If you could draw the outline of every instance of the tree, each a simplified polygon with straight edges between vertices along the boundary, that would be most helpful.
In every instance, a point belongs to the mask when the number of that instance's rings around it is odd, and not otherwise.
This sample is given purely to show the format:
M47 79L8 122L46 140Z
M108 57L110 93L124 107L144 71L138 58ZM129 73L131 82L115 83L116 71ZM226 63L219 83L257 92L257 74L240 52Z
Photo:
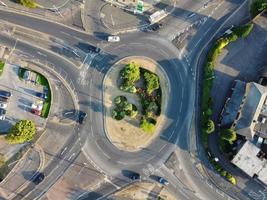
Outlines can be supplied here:
M121 103L121 96L117 96L116 98L115 96L114 103L117 105Z
M208 134L212 134L210 133L214 132L215 128L214 122L212 120L208 120L207 123L206 127L206 131Z
M140 127L141 128L142 128L144 132L151 133L153 133L155 129L155 124L148 121L150 120L144 118L141 120Z
M21 4L26 7L29 8L36 8L36 4L35 0L19 0L20 4Z
M22 120L18 122L17 122L10 130L7 136L6 137L7 141L12 144L18 144L31 141L35 135L36 131L36 128L34 123L30 120Z
M253 28L253 24L249 24L251 23L247 24L244 24L246 25L239 26L232 28L233 32L239 37L245 38L246 37L249 35Z
M133 86L134 83L140 79L140 69L138 65L135 63L133 62L127 65L120 71L120 75L123 80L123 84L122 85L129 90L133 89L134 88L129 88L127 87Z
M230 144L234 144L233 143L237 138L236 132L234 130L230 129L222 129L220 133L221 139L228 141Z
M146 72L145 71L144 76L146 83L147 93L150 94L156 89L158 89L160 85L159 83L159 79L157 75L156 75L152 73Z

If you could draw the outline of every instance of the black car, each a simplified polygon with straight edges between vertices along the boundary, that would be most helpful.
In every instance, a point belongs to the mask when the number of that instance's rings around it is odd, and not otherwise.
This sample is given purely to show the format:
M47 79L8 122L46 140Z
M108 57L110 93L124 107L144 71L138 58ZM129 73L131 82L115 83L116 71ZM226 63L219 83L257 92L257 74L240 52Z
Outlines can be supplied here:
M0 91L0 96L3 97L8 98L12 96L11 93L12 92L1 90Z
M33 178L33 183L37 185L43 181L45 177L44 173L40 172L38 172L38 173L34 179Z
M141 175L137 173L132 173L129 178L133 180L137 180L141 179Z
M47 95L43 93L40 92L36 92L36 96L43 99L44 100L48 99L47 98Z
M88 51L91 53L99 53L101 49L97 47L90 45L88 45Z
M87 115L85 112L80 111L78 121L80 124L83 124L84 120L86 119Z

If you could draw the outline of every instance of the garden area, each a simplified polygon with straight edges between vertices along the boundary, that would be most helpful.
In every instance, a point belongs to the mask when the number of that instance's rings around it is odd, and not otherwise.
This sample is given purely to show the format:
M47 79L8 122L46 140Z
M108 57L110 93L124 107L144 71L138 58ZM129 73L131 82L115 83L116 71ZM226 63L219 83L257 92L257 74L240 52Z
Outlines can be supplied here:
M1 76L4 70L5 62L4 62L0 60L0 76Z
M159 133L161 125L165 119L164 113L166 106L167 87L166 79L158 65L149 59L141 58L129 59L131 58L120 61L109 73L106 82L107 87L105 98L108 103L106 105L106 126L109 138L117 146L127 150L136 150L142 146L143 147L150 143Z

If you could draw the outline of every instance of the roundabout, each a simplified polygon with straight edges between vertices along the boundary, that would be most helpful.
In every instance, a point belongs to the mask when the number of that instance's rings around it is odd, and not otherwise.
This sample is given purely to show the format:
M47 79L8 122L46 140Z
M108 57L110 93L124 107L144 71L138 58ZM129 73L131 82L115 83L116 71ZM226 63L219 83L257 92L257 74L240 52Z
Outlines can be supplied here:
M89 160L94 161L97 166L101 166L102 170L111 176L122 176L121 172L126 169L142 173L147 166L144 166L144 163L153 165L155 169L159 168L164 162L175 147L179 136L189 128L191 112L189 110L188 102L190 102L190 97L189 93L191 85L191 78L188 74L187 70L177 56L180 53L166 40L155 36L150 38L142 37L138 38L139 43L125 43L118 46L109 45L105 47L105 51L108 55L102 58L96 58L96 60L101 60L101 64L92 62L91 66L92 74L89 76L94 77L94 81L90 81L90 90L89 104L97 108L86 109L89 114L90 123L85 126L91 131L88 135L83 151ZM135 152L129 152L120 150L113 145L105 134L104 108L102 92L105 75L112 65L120 60L133 55L138 56L146 57L153 60L162 67L162 71L171 83L167 92L169 94L168 101L166 108L166 121L162 125L160 132L147 147ZM128 36L123 41L135 41L135 35ZM114 55L116 55L114 60L110 61L110 57L114 59ZM145 46L141 45L144 43L148 44Z
M163 72L158 64L152 60L144 57L136 57L127 57L121 60L114 65L110 69L106 74L103 83L103 88L105 88L103 91L103 99L105 110L104 116L105 124L104 123L106 134L109 139L118 149L131 152L137 151L142 149L149 145L158 135L160 131L162 125L166 119L165 111L167 106L169 93L168 85L169 85L167 78ZM156 126L156 130L151 133L144 132L140 127L140 121L142 117L142 107L140 99L138 92L136 93L123 92L119 87L120 73L123 68L130 63L134 63L140 67L140 71L144 69L156 74L159 78L160 88L158 89L160 93L160 105L153 108L160 112L160 116L153 116L157 119ZM112 114L112 108L114 111L114 99L119 95L125 96L130 104L137 106L137 116L131 117L126 117L125 119L119 120L113 119ZM137 82L137 85L139 88L144 80L139 80L139 85Z

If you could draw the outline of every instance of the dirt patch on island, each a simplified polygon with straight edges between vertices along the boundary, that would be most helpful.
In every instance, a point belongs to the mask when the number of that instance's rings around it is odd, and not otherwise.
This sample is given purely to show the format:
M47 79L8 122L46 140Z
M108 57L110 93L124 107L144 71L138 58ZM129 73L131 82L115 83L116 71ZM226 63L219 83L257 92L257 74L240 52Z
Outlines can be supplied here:
M148 58L140 57L128 57L121 60L114 65L109 71L106 75L104 82L104 93L105 121L105 126L106 134L110 141L118 148L122 150L129 151L137 151L142 149L149 145L159 134L166 119L165 114L168 100L169 92L169 83L166 74L156 62ZM114 105L113 101L116 96L125 96L129 102L137 106L139 112L141 109L141 105L140 100L137 94L132 94L121 91L118 86L118 80L119 74L123 67L132 62L134 62L140 65L140 67L148 70L154 73L159 77L162 95L161 115L157 119L157 123L155 132L153 134L144 132L139 126L140 120L140 114L138 114L137 118L133 119L127 116L123 119L119 121L116 120L111 117L112 110L114 109Z

